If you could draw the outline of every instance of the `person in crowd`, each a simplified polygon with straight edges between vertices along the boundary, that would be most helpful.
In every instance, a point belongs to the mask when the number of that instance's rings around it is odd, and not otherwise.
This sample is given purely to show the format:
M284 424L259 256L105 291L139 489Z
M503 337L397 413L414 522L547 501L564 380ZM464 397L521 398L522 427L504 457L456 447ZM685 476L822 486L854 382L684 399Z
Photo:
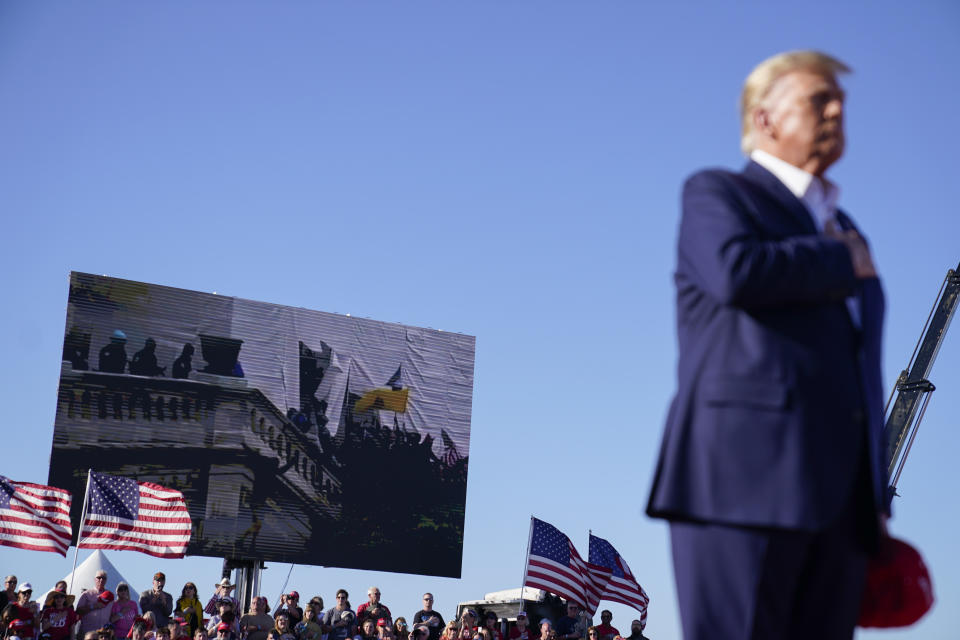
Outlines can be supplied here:
M6 638L9 626L15 618L16 612L16 602L12 603L8 603L0 612L0 637Z
M155 640L156 623L154 615L152 612L146 612L141 619L143 620L145 628L145 638L148 640Z
M219 609L219 603L222 598L229 598L233 604L233 610L238 611L238 603L235 598L231 595L236 586L230 583L229 578L225 577L215 585L215 592L203 610L208 614L216 614Z
M529 627L529 621L526 612L521 611L517 614L515 626L510 630L509 635L510 640L535 640L536 634Z
M411 617L411 623L412 625L422 624L426 625L430 631L430 636L429 640L439 640L440 635L444 627L444 620L441 614L433 609L434 601L434 595L428 592L423 594L422 603L423 608Z
M349 606L348 593L345 589L339 589L336 593L336 598L337 604L325 613L322 623L323 632L328 635L328 640L345 640L353 635L356 616Z
M55 585L53 591L49 592L46 597L40 614L47 609L53 607L56 594L60 593L64 594L66 607L72 610L75 597L66 593L67 589L67 583L61 579Z
M274 617L275 630L279 635L279 640L297 640L297 636L290 624L290 616L286 610L279 610Z
M0 594L0 611L6 608L8 604L17 602L17 588L18 580L15 575L7 575L4 582L5 588Z
M171 640L171 634L169 628L166 626L159 626L155 628L154 636L155 640Z
M279 634L276 630L276 629L271 628L267 635L267 640L280 640Z
M217 627L221 622L229 624L233 633L239 633L239 623L234 608L234 599L227 597L222 597L218 604L218 612L211 617L207 625L207 632L212 637L217 636Z
M360 625L360 632L355 636L354 640L376 640L377 636L376 629L376 625L374 620L370 618L365 618Z
M73 628L79 619L72 607L67 604L67 593L55 590L48 596L49 606L45 606L41 614L40 627L42 631L50 635L51 640L73 640Z
M472 609L465 609L461 615L458 637L465 638L472 638L475 633L478 619L477 613Z
M216 640L238 640L234 633L230 624L226 622L221 622L217 624L213 638Z
M488 631L490 636L490 640L503 640L502 635L498 627L498 615L493 611L487 611L484 616L484 626Z
M303 611L299 606L299 593L294 590L284 596L283 603L274 614L274 618L282 612L286 612L289 617L289 621L291 629L303 619Z
M100 594L106 592L107 573L103 569L96 573L94 580L94 587L83 591L78 600L76 612L80 618L80 633L86 634L91 631L96 631L109 621L111 614L111 607L104 601L100 599Z
M111 608L110 622L112 623L115 635L119 638L125 638L129 633L138 614L137 604L131 600L129 585L123 581L117 584L116 593L116 600L112 603Z
M266 640L267 634L274 626L274 619L269 615L270 607L266 597L262 596L258 596L252 599L249 612L241 618L240 623L241 629L247 640Z
M311 598L308 604L313 606L316 610L317 618L317 623L322 625L322 619L325 611L324 607L324 603L323 598L317 595Z
M22 640L33 639L36 635L38 627L39 615L37 604L31 600L32 592L32 588L31 584L25 582L20 584L17 590L17 600L14 604L15 607L13 621L9 625L17 629L17 634ZM17 624L17 621L22 621L22 624Z
M190 638L187 632L188 630L185 619L178 616L171 616L168 620L167 626L170 632L171 640L178 640Z
M201 625L196 630L193 635L193 640L209 640L209 636L205 627Z
M409 640L410 633L405 618L401 616L395 620L393 628L393 634L396 640Z
M585 629L579 616L580 608L576 602L568 601L566 608L566 615L560 618L555 627L557 634L559 640L578 640L584 636Z
M587 630L587 636L588 640L599 640L599 633L596 626L590 626Z
M115 640L116 636L115 635L114 628L112 624L108 622L104 626L97 630L97 640Z
M456 640L458 630L456 621L452 620L447 623L441 635L441 640Z
M546 618L541 619L539 624L540 630L539 640L549 640L556 635L551 621Z
M601 613L601 624L594 627L598 635L598 640L613 640L614 636L620 635L619 630L611 625L612 619L612 612L608 610L603 610Z
M397 640L394 633L392 621L387 618L378 618L376 622L376 633L379 640Z
M157 629L167 626L169 618L173 611L173 600L172 595L163 590L165 583L165 574L161 572L157 572L153 577L153 581L152 590L145 593L141 594L139 603L141 611L145 614L149 611L154 613Z
M649 640L643 633L645 626L645 622L635 618L631 623L631 634L624 640Z
M370 586L367 592L368 598L368 602L361 604L356 611L358 622L361 623L368 618L372 618L375 620L380 617L388 618L392 620L392 616L388 607L380 602L381 592L379 588L375 586Z
M302 620L294 625L294 630L298 640L321 640L322 633L322 629L318 621L318 609L309 603L304 610Z
M198 598L198 591L196 585L192 582L186 582L182 589L181 595L177 600L175 604L175 612L177 616L183 618L186 623L186 627L187 635L192 638L196 630L201 624L202 620L203 608Z
M429 636L429 628L424 625L415 625L412 630L410 636L410 640L426 640Z

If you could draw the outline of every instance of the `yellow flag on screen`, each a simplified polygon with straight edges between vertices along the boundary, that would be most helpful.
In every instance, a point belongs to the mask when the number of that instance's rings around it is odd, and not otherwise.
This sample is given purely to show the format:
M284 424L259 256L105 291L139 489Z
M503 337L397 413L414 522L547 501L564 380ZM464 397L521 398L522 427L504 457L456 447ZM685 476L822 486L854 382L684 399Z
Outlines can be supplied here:
M387 388L378 388L367 392L354 404L354 412L361 413L371 409L383 410L397 412L405 412L406 410L409 390L405 388L398 390Z

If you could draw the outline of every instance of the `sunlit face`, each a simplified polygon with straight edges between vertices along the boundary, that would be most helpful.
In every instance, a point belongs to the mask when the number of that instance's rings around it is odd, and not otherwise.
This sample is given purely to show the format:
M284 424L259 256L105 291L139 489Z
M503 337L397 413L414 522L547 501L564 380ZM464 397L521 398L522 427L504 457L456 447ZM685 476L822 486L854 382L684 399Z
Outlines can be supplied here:
M428 593L423 596L423 608L426 612L432 610L434 599L432 595Z
M289 626L289 621L288 617L284 615L281 615L276 618L276 625L278 630L283 631L287 630Z
M26 605L29 601L32 595L32 590L27 590L25 591L20 591L18 594L18 601L21 606Z
M370 604L375 604L379 602L381 594L379 590L370 590L368 593L368 599Z
M543 637L547 637L552 629L552 625L548 622L543 622L540 627L541 635Z
M373 635L375 628L375 623L371 620L364 620L363 627L363 631L364 635L369 636Z
M757 147L765 150L787 162L815 175L821 175L842 156L845 145L843 125L843 111L845 95L834 78L809 70L798 70L783 75L773 85L758 110L760 120L755 119L759 137Z

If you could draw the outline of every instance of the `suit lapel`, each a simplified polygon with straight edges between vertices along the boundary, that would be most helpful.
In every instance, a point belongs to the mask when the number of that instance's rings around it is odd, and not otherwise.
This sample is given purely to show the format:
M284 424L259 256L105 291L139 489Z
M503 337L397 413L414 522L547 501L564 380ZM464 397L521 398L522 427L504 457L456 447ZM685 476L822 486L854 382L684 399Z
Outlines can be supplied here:
M813 234L818 233L811 216L805 205L774 175L756 162L750 161L743 171L743 175L766 192L769 197L781 205L782 209L788 213L792 222L806 233Z

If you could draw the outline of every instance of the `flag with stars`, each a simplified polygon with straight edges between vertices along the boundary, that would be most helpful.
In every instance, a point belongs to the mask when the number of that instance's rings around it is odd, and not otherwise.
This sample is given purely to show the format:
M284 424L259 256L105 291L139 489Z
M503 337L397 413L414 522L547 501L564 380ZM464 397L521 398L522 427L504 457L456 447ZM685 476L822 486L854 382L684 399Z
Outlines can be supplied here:
M591 533L589 544L589 564L591 568L598 567L609 572L609 577L601 595L602 599L610 600L631 606L639 611L641 622L645 627L649 598L634 576L623 558L607 540L596 536Z
M191 532L191 521L181 492L148 482L139 483L129 478L99 473L91 471L88 485L87 508L81 527L79 548L131 550L162 558L181 558L185 555Z
M71 494L64 489L24 482L16 482L0 475L0 545L30 550L55 552L65 556L71 541L72 531L70 520Z
M532 518L533 523L525 576L524 586L541 589L577 603L592 615L596 610L604 583L609 574L599 567L595 572L583 561L573 544L567 536L551 525L536 518Z

